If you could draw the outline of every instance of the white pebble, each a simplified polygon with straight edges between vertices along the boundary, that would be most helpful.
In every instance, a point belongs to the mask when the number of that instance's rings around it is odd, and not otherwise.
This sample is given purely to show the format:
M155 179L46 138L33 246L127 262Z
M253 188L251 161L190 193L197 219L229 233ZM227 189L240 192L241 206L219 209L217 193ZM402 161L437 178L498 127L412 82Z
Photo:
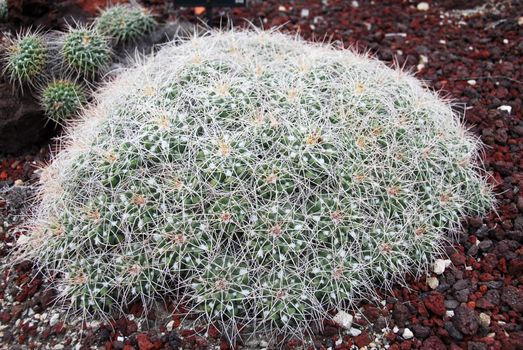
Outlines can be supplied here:
M472 86L476 85L476 80L470 79L472 80L468 80L467 83Z
M449 265L450 265L451 261L447 259L446 260L442 259L436 259L434 263L433 272L438 275L441 275Z
M333 321L343 328L346 329L350 329L353 321L353 316L344 311L340 311L334 316Z
M402 334L402 337L405 339L409 339L413 338L414 334L413 333L409 328L405 328Z
M426 2L421 2L417 5L417 9L420 11L425 11L429 10L429 4Z
M439 280L435 277L428 277L426 280L427 285L432 289L436 289L439 285Z
M58 314L53 314L49 322L49 325L52 326L56 325L58 323L60 315Z
M393 333L398 333L399 329L397 326L394 326L393 330L392 328Z
M363 332L360 330L355 328L351 328L349 332L351 336L355 337L361 334Z
M479 315L480 323L484 328L486 328L490 325L491 321L491 317L488 314L484 313L480 313Z
M359 6L359 5L358 1L353 1L352 0L351 5L353 8L358 8Z
M512 109L512 107L508 105L503 105L497 108L500 109L498 110L505 111L510 114Z
M301 17L303 18L307 18L309 15L309 10L304 8L304 9L301 10Z
M172 320L168 323L167 322L166 329L168 331L172 331L173 327L174 329L174 324L175 322L176 321Z
M446 312L446 316L450 318L454 317L454 311L452 310L447 310Z

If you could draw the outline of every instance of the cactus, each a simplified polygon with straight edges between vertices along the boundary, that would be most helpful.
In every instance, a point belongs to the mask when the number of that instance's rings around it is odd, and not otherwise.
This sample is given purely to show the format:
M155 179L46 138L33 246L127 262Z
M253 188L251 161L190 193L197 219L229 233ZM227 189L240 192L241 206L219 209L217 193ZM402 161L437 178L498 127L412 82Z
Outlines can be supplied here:
M111 51L106 38L91 27L79 27L74 29L70 27L67 32L62 35L59 44L61 55L67 70L83 75L93 75L100 72L108 66L111 60Z
M8 4L7 0L0 0L0 22L5 21L8 19Z
M31 224L31 237L20 244L21 257L33 257L42 269L62 278L54 279L61 298L84 312L103 316L122 309L135 299L148 305L168 295L182 298L203 319L221 323L227 335L234 337L240 325L253 325L297 334L328 315L327 310L357 306L358 301L373 298L375 287L386 289L396 282L402 283L405 274L423 275L456 229L463 215L481 214L490 209L494 198L476 160L480 143L463 128L450 106L404 71L391 69L375 59L320 44L312 44L274 32L214 32L178 45L166 46L154 57L121 75L101 92L84 120L68 131L64 149L41 175L41 200Z
M107 8L103 10L95 22L95 28L100 32L114 40L115 44L127 42L135 41L155 29L156 23L151 13L146 9L137 5L119 4Z
M66 120L70 119L79 113L82 107L86 103L86 98L82 88L77 84L68 80L57 80L48 84L43 90L41 94L41 104L48 118L57 124L63 124Z
M16 38L8 41L5 56L5 73L10 76L11 81L17 82L21 85L25 83L33 85L39 81L45 74L45 69L48 57L48 49L43 36L38 32L25 31L18 34Z

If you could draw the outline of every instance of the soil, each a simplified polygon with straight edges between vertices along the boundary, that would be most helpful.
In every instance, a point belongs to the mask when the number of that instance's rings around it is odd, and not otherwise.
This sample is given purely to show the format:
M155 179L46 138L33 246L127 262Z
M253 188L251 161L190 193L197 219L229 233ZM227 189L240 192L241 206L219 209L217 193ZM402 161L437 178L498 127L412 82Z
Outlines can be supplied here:
M466 124L485 144L482 160L497 194L497 211L489 213L485 218L473 217L465 219L457 243L447 249L449 265L440 275L432 274L417 280L409 278L409 288L397 288L383 295L383 303L363 305L351 329L346 330L327 320L322 330L304 343L295 339L286 340L273 347L288 349L346 349L357 348L482 350L486 349L523 350L523 106L523 3L516 1L492 1L477 7L478 2L456 1L427 2L428 9L417 2L391 1L304 0L286 2L270 0L255 2L249 7L215 12L230 17L238 26L261 25L266 28L278 26L284 31L297 32L306 39L328 41L375 55L380 59L413 72L430 87L450 99ZM53 292L44 288L46 282L29 262L3 271L0 277L0 344L6 349L199 349L266 348L265 339L253 339L245 343L230 344L212 327L190 328L176 315L139 320L140 305L132 306L127 316L108 322L83 322L79 319L67 319L52 306ZM0 229L0 255L4 264L13 242L22 228L20 216L30 205L34 190L30 185L38 178L36 167L47 162L50 144L0 158L0 206L0 216L5 224ZM152 4L159 13L195 21L190 10L176 10L159 0Z

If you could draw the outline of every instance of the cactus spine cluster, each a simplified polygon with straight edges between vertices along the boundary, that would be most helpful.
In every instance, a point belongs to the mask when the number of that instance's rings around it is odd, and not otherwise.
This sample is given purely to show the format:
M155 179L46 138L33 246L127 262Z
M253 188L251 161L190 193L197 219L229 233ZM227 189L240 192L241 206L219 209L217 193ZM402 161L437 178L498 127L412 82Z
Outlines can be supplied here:
M476 171L479 143L461 125L450 107L404 71L387 68L383 63L355 53L268 32L216 32L178 45L165 46L156 56L126 72L96 97L97 103L64 139L65 148L41 176L41 201L33 221L31 237L20 241L20 247L46 271L63 276L54 281L62 299L86 312L101 315L120 310L135 299L149 304L168 295L182 297L201 318L220 323L227 334L234 336L238 325L251 325L298 333L327 315L327 310L354 306L359 300L373 298L375 287L386 288L409 273L421 275L441 252L445 240L458 227L462 215L483 213L492 206L492 194L484 178Z
M26 84L34 85L45 73L45 69L48 57L48 49L43 36L37 32L26 31L19 34L15 39L9 40L6 48L5 61L5 72L9 75L11 80L21 85Z
M153 15L146 9L138 5L122 4L118 4L104 9L95 21L95 28L101 33L113 39L115 44L128 42L137 40L152 31L156 25Z
M81 87L73 81L67 80L57 80L50 83L43 89L41 99L42 106L47 116L57 124L63 124L66 120L70 119L78 114L82 107L86 102L86 97Z

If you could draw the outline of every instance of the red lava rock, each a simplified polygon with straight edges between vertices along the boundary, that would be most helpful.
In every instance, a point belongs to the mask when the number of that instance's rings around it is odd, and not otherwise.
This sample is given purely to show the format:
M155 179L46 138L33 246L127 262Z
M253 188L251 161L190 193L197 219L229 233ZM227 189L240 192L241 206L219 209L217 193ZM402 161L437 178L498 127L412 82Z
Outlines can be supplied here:
M455 266L461 266L465 264L466 260L465 256L457 251L450 256L450 259Z
M440 350L447 350L447 348L445 344L441 341L439 337L435 336L431 336L424 341L423 342L421 349Z
M331 337L338 334L339 333L338 328L337 328L333 326L325 326L322 332L323 335L327 337Z
M138 344L139 350L153 350L155 347L148 337L145 333L141 333L137 335L136 338Z
M215 339L220 337L221 333L214 325L210 325L208 330L207 332L209 337L211 338L215 338Z
M432 292L423 300L424 302L425 307L435 314L439 316L441 316L445 315L446 311L444 303L444 295L438 292Z
M371 343L371 340L367 332L364 331L359 335L354 338L354 342L356 345L356 346L360 348L366 346Z
M7 312L1 312L0 315L0 321L5 324L7 324L11 319L11 315Z

